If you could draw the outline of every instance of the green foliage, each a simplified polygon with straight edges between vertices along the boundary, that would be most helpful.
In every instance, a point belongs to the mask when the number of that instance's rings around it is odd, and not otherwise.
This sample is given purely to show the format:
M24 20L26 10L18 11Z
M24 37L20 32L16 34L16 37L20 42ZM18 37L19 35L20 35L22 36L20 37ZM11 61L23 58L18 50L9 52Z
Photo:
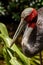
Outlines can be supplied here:
M1 1L0 4L0 15L5 15L5 11L6 11L2 5Z

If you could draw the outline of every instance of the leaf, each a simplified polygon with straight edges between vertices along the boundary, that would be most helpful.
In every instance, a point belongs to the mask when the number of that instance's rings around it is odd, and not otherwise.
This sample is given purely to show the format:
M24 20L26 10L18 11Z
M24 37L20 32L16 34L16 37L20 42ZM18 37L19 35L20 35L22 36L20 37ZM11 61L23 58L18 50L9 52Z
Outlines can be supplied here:
M4 45L7 45L5 46L9 47L12 40L12 39L7 36L5 37L1 34L0 33L0 37L3 41Z
M37 65L34 61L33 62L31 58L31 64L33 65Z
M9 36L6 26L2 23L0 23L0 34L3 34L5 36Z
M40 60L38 60L33 57L32 61L33 59L33 63L34 61L38 64L40 64Z
M22 63L18 61L16 57L12 57L10 61L11 65L24 65Z
M7 65L11 65L9 61L10 59L9 53L7 51L6 45L3 49L3 54Z

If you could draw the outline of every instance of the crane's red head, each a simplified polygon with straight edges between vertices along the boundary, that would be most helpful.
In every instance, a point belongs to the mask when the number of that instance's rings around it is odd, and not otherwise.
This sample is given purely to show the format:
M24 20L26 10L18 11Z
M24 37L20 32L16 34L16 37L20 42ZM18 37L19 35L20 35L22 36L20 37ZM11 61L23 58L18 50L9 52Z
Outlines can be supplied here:
M36 10L34 8L31 13L24 19L27 23L31 23L35 22L36 23L37 22L37 18L38 14Z

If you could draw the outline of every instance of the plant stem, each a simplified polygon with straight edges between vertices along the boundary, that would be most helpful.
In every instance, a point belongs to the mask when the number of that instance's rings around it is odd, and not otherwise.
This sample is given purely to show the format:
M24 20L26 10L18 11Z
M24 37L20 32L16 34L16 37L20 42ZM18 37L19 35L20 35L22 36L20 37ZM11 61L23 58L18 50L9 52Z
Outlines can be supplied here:
M42 55L40 51L40 65L42 65Z

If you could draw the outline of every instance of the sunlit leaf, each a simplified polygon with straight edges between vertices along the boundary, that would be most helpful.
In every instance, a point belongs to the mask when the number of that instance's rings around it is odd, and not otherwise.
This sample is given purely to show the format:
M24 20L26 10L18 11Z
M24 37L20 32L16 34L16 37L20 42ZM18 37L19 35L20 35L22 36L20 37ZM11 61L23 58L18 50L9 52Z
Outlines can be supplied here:
M5 36L9 36L6 26L2 23L0 23L0 34L3 34Z
M23 65L23 64L19 62L16 58L17 57L12 57L10 61L11 65Z

